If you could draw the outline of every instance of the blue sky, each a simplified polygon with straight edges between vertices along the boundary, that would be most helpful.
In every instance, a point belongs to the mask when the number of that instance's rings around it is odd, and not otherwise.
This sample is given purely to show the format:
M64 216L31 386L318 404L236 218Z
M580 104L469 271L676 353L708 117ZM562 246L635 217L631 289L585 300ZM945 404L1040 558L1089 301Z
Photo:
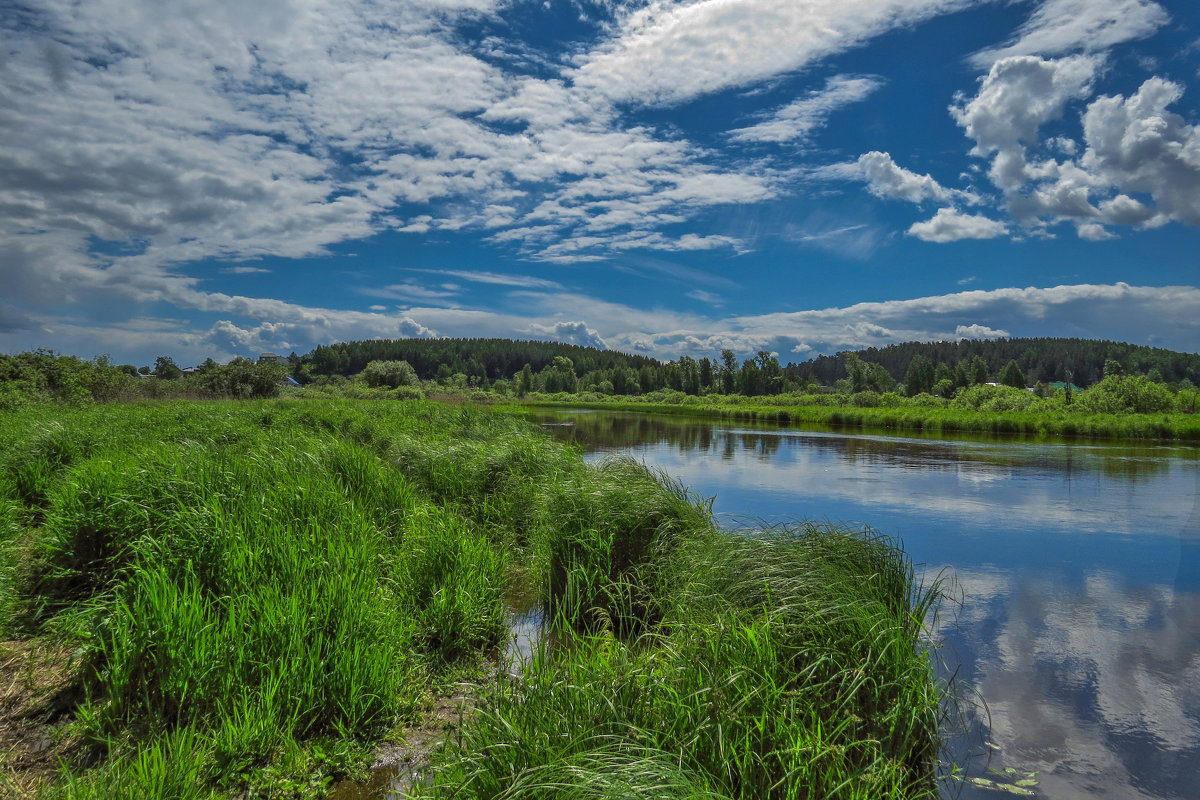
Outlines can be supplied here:
M1084 335L1200 352L1200 87L1200 9L1184 0L702 0L653 2L609 0L40 0L0 10L0 352L40 347L143 364L164 353L184 364L369 337L476 336L552 339L671 358L768 349L785 361L905 340Z

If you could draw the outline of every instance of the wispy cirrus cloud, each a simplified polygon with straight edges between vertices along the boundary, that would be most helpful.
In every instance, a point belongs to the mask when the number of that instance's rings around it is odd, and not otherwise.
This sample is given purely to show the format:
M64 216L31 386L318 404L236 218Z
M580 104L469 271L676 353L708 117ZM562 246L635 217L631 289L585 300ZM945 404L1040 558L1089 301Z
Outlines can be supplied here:
M764 142L804 141L816 130L824 126L829 116L844 106L859 102L865 99L883 84L882 78L874 76L858 76L839 75L828 78L824 87L775 111L769 118L752 126L733 130L729 133L734 140Z
M1047 0L1040 4L1008 44L978 52L970 58L970 64L985 70L996 62L1007 57L1028 55L1055 56L1079 51L1095 53L1102 52L1118 44L1150 36L1170 21L1170 15L1154 0Z

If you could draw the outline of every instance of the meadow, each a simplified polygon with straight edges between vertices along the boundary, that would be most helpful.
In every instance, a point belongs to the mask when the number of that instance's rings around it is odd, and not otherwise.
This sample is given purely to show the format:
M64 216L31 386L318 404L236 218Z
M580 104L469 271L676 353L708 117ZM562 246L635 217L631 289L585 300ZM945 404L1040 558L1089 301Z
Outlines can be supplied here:
M425 401L275 400L23 406L0 414L0 747L0 792L43 798L297 798L326 796L336 780L362 775L380 744L400 746L428 712L432 698L467 677L479 685L474 710L432 758L415 793L436 797L913 798L936 797L941 732L951 711L932 670L925 622L940 598L937 586L920 586L898 545L873 534L800 523L763 532L714 528L706 501L625 459L594 465L519 419L486 409ZM512 676L501 657L510 634L507 595L533 591L549 627L529 662Z

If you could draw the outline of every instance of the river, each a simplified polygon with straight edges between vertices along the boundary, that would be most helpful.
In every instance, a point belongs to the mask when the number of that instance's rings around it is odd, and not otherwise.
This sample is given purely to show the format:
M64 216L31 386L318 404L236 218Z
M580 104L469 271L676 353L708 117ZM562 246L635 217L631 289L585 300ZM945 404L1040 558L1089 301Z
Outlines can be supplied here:
M590 459L623 454L667 473L708 499L723 524L736 525L811 520L866 525L899 540L926 579L949 578L950 595L935 623L939 659L962 692L983 700L964 706L965 729L951 736L951 759L965 768L963 798L995 798L1018 777L1034 775L1036 796L1056 800L1200 798L1200 452L1193 446L1125 445L988 438L932 438L738 424L647 415L583 411L540 415L559 436L580 442Z

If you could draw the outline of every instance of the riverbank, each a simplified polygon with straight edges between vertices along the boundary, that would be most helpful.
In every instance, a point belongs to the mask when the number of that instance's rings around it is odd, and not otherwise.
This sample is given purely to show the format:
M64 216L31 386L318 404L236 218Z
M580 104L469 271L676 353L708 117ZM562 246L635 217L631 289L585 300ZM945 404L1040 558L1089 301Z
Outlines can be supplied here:
M952 433L1013 434L1035 437L1127 440L1200 441L1200 416L1180 412L1149 414L1105 414L1063 409L1050 411L1023 412L948 407L943 405L884 407L858 407L850 405L804 405L785 397L755 398L712 396L702 398L680 395L671 402L642 401L619 398L599 400L592 395L585 398L566 396L538 397L500 403L498 407L522 410L530 408L575 408L688 416L723 420L828 425L837 429L873 429L883 431L918 431L935 434Z
M820 526L731 535L714 529L705 505L666 478L626 460L593 466L523 421L482 409L429 402L280 401L23 408L0 417L0 610L9 694L0 705L0 730L22 732L4 759L0 785L17 795L61 798L323 797L334 780L361 773L379 743L400 742L420 725L428 700L465 676L486 682L477 710L429 767L427 792L439 797L535 796L552 786L609 787L597 797L672 786L663 797L934 797L941 708L921 621L938 591L917 587L904 555L887 540ZM551 628L529 666L515 680L492 668L509 634L505 592L515 580L537 592Z

